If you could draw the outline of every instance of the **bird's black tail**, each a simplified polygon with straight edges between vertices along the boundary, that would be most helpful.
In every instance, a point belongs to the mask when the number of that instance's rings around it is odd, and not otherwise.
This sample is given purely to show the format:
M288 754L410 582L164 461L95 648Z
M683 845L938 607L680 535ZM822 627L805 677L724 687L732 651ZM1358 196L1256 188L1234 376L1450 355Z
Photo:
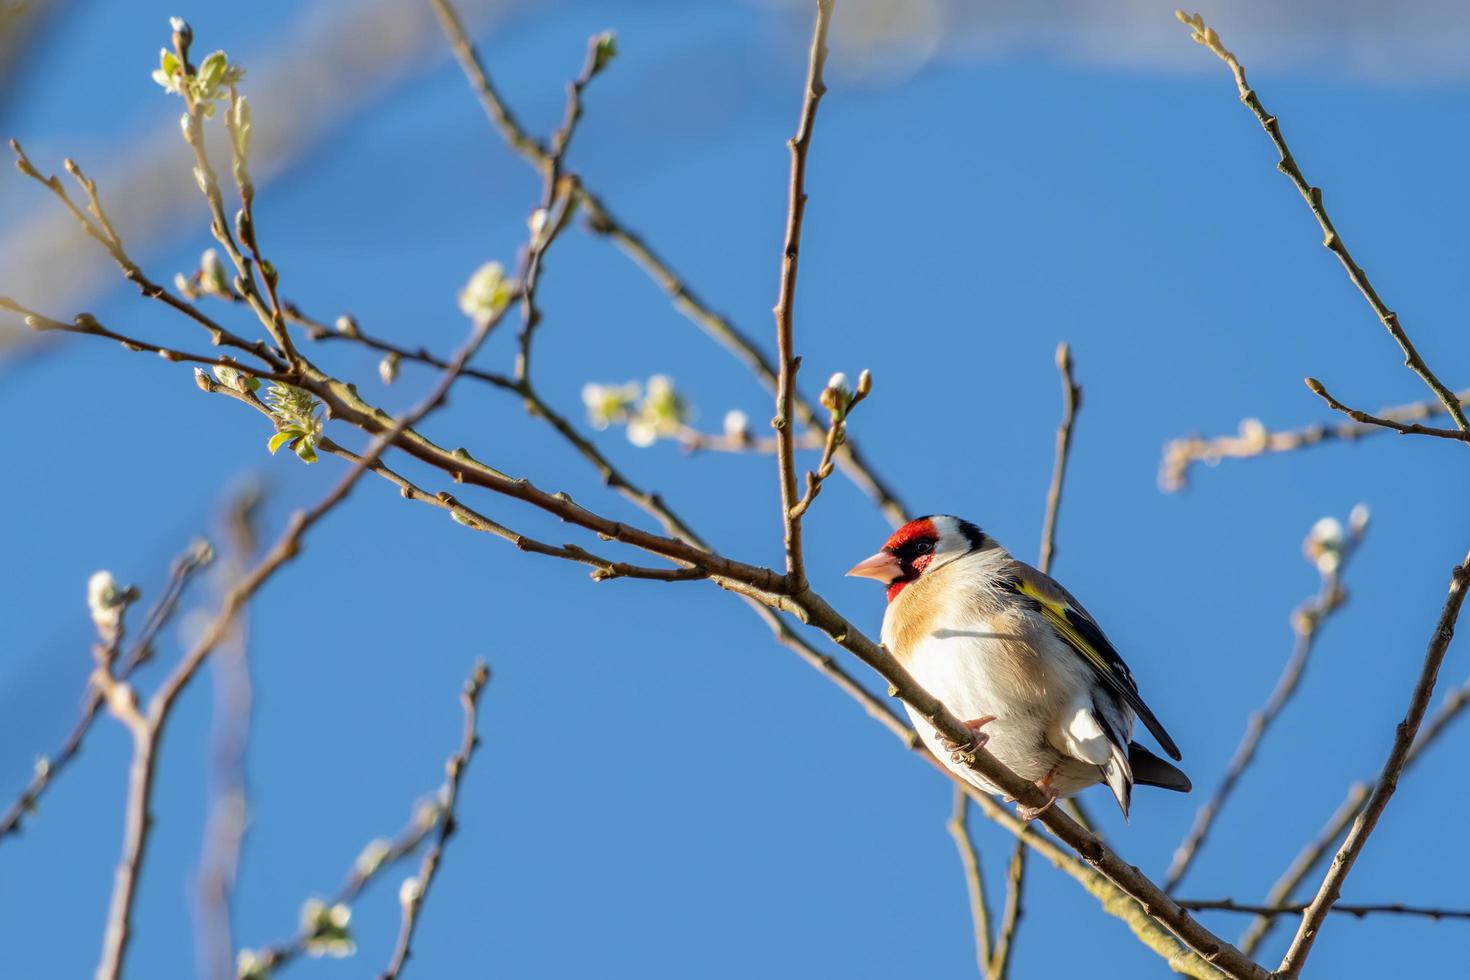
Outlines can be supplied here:
M1184 772L1169 762L1159 757L1135 741L1129 744L1129 761L1134 780L1138 784L1154 786L1179 792L1190 792L1193 784Z

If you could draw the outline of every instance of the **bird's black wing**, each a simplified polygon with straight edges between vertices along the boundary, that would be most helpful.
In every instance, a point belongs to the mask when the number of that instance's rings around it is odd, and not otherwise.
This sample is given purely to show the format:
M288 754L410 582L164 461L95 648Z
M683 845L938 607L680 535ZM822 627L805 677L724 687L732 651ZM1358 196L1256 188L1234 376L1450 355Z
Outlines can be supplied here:
M1106 686L1135 712L1169 756L1176 760L1182 758L1179 749L1157 718L1142 700L1130 670L1092 617L1060 586L1043 573L1017 562L1021 571L1007 582L1008 587L1033 605L1052 629L1054 633L1088 663Z

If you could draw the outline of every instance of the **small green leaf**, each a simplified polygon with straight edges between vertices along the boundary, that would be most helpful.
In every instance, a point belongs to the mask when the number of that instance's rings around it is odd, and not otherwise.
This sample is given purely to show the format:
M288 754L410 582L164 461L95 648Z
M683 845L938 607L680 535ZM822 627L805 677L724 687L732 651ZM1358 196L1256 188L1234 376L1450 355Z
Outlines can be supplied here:
M223 78L228 64L227 56L221 51L216 51L205 58L200 66L198 78L202 96L206 98L211 97Z
M293 448L295 452L302 461L309 464L316 462L318 457L310 441L302 438Z
M610 63L617 53L616 35L611 31L605 31L595 38L594 58L592 71L594 75L600 72Z
M269 441L268 448L272 455L276 454L279 449L293 439L298 437L299 433L288 428L275 433Z

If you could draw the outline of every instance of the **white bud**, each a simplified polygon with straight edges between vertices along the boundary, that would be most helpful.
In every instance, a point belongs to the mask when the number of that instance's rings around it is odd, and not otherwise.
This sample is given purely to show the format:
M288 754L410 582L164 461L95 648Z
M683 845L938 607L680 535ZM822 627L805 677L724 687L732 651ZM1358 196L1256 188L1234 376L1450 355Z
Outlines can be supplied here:
M1344 541L1344 530L1340 521L1333 517L1324 517L1314 524L1309 534L1309 540L1320 547L1335 549L1340 548Z
M400 357L396 352L389 352L380 362L378 368L381 381L385 385L391 385L398 376Z
M723 425L725 435L732 439L745 439L749 433L749 421L747 415L739 410L731 410L724 416Z
M1370 520L1370 509L1365 503L1359 503L1352 508L1349 517L1349 527L1355 536L1361 534L1366 528Z
M101 570L94 573L89 579L87 587L87 605L94 623L100 631L107 631L116 626L119 617L120 595L114 578L110 572Z
M422 890L420 880L416 877L407 877L401 884L399 891L399 903L406 908L416 904L422 896Z

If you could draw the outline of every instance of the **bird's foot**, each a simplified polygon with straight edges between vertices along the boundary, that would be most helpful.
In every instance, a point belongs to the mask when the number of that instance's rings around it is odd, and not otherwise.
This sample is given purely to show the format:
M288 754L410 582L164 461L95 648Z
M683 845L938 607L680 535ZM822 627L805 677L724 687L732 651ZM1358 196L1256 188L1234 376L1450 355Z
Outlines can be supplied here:
M985 747L989 740L989 735L981 730L984 726L996 720L995 715L988 715L962 723L973 734L969 744L961 744L947 738L941 733L935 733L935 738L940 741L943 748L950 753L952 762L963 763L967 761L965 757L972 755Z
M1052 787L1052 780L1055 775L1055 769L1036 783L1037 788L1042 792L1046 799L1042 805L1035 807L1017 803L1017 814L1023 821L1030 822L1043 815L1054 806L1058 798L1056 790Z

